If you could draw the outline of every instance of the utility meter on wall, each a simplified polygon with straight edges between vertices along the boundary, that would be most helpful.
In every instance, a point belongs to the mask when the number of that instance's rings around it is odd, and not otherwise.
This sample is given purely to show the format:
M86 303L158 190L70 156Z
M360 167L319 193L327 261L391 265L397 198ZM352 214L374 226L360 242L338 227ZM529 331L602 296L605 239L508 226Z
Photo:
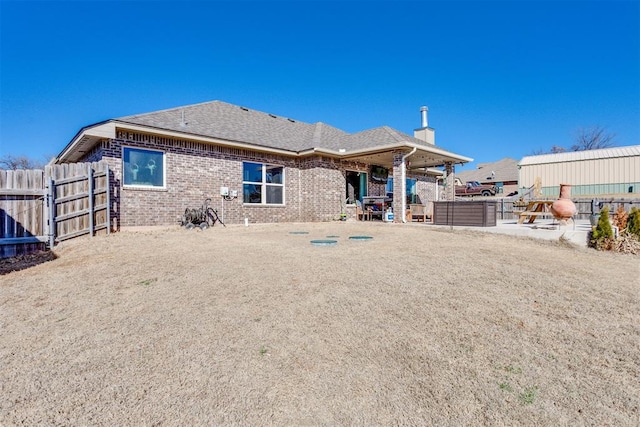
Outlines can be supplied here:
M221 187L220 190L220 194L223 196L227 196L229 195L229 191L228 187Z

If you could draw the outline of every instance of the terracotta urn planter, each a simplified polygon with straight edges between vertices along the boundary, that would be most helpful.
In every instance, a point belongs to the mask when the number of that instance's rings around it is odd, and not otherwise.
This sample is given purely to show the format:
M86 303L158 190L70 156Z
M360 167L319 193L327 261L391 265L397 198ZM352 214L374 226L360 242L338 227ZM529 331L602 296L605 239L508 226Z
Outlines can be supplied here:
M558 199L551 204L550 210L556 219L561 220L566 220L571 218L577 213L577 209L575 205L571 199L571 185L567 184L560 184L560 195Z

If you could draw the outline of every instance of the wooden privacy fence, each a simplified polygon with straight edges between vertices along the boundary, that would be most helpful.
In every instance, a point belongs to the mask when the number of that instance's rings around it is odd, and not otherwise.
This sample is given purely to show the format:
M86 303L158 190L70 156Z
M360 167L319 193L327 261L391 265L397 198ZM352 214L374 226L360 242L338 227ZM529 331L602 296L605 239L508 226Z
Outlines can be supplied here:
M44 170L22 170L10 171L0 170L0 258L11 257L19 254L32 252L43 248L45 242L49 241L48 232L45 227L46 215L45 203Z
M99 232L109 233L110 215L109 170L107 163L80 163L46 166L44 170L18 170L12 171L0 170L0 259L35 251L47 245L52 248L56 242L86 234L94 235Z
M45 175L50 202L48 206L51 232L56 241L60 241L86 234L95 235L96 231L103 230L109 231L109 172L107 163L80 163L49 166L45 167Z

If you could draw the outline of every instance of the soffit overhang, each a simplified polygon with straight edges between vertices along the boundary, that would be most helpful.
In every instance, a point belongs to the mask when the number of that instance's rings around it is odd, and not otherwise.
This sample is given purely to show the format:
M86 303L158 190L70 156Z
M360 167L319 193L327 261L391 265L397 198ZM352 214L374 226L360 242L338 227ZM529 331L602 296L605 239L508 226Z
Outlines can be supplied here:
M408 170L413 171L427 173L429 168L440 167L447 163L463 164L474 160L468 157L459 155L436 147L408 142L402 142L361 149L349 150L344 149L336 150L320 148L312 148L300 151L293 151L222 139L128 123L120 122L116 120L109 120L82 129L51 163L66 163L79 161L103 139L116 139L118 130L142 133L158 136L176 138L239 149L262 152L291 157L324 156L341 160L346 160L383 166L391 169L393 165L394 154L399 153L405 156L415 150L408 158Z
M429 146L406 142L368 149L346 152L342 154L342 159L357 161L364 163L378 165L391 169L393 166L395 152L404 155L409 155L406 159L408 163L407 169L411 171L426 172L430 168L443 166L448 163L455 164L464 164L474 160L468 157L459 155L439 148L434 146Z
M53 163L61 163L74 162L78 161L100 141L104 139L117 139L117 131L126 131L152 135L162 137L180 139L227 147L252 151L257 151L287 156L295 156L298 154L292 151L259 146L259 145L221 139L182 132L161 129L152 127L120 122L114 120L101 123L89 127L83 128L53 161Z

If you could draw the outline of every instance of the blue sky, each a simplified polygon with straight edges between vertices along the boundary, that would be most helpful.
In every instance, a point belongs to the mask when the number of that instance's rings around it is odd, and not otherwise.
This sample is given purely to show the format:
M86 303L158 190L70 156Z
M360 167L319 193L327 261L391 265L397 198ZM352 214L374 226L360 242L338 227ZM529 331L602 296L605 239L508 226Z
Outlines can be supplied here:
M420 105L429 105L429 125L436 129L436 145L476 160L466 168L507 157L517 159L553 145L571 146L580 127L600 126L616 134L616 146L640 144L640 1L377 1L262 1L184 2L128 1L0 1L0 109L0 155L26 155L40 161L59 153L82 127L111 118L214 100L219 100L311 123L321 121L353 133L385 124L409 134L420 125Z

